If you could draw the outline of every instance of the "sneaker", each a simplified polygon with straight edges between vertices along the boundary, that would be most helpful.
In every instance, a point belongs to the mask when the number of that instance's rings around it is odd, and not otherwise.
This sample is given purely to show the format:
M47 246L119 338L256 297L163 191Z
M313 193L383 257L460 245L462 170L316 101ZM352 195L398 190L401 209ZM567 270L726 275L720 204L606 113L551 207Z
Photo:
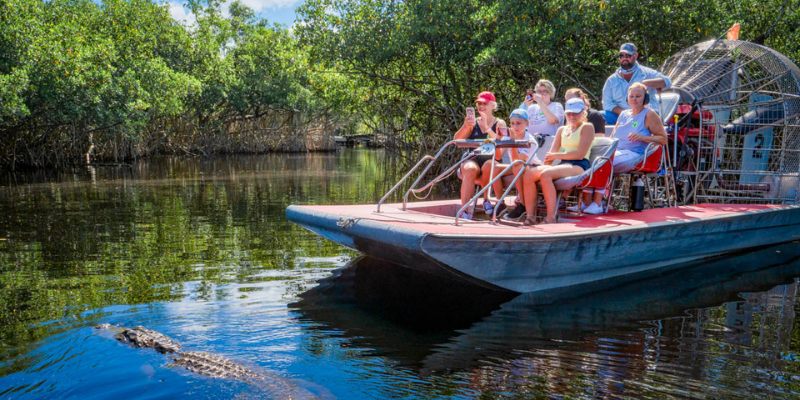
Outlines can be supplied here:
M507 209L507 207L504 201L498 203L495 208L497 209L496 214L496 215L501 216L503 212Z
M605 213L602 207L596 203L592 202L590 205L583 210L584 213L589 214L596 215Z
M524 215L526 211L524 205L518 204L517 204L515 208L507 213L504 217L504 219L513 220L517 220Z
M485 200L483 203L483 208L485 212L485 214L490 215L494 211L494 207L490 201L489 200Z
M466 210L459 214L458 217L459 219L464 220L472 220L473 218L473 214Z
M573 206L566 207L566 210L572 212L579 212L579 207L577 204ZM585 211L587 207L585 204L581 204L580 209L580 211Z

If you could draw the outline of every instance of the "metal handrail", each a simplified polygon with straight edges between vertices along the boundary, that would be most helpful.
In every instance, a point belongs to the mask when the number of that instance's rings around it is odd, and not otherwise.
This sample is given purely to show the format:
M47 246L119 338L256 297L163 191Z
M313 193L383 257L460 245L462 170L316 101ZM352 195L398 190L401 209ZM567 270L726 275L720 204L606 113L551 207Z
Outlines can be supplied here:
M511 189L515 187L515 185L518 180L524 173L526 169L523 167L517 172L512 180L506 189L503 193L499 198L497 202L498 205L504 202L505 197L510 193ZM511 168L515 165L522 163L525 167L529 164L525 161L519 160L514 160L510 165L499 174L499 176L491 180L487 186L491 186L498 178L502 178L505 171ZM492 223L497 223L497 212L500 208L496 206L493 211L492 216ZM531 155L529 161L532 157Z
M405 212L408 200L408 196L433 165L434 163L441 155L447 147L458 142L457 140L451 140L444 145L439 149L434 157L411 185L407 191L403 194L402 210Z
M392 193L416 170L424 161L428 160L432 160L435 158L430 155L426 155L418 161L391 189L380 199L377 205L376 213L380 213L381 206Z
M380 213L381 205L387 200L390 195L396 191L421 164L426 161L430 162L423 172L417 179L412 187L425 175L432 165L435 160L439 158L445 149L456 142L456 140L451 140L443 145L437 152L435 156L427 155L423 157L391 188L379 201L375 212ZM408 190L404 195L403 210L405 210L406 201L408 193Z

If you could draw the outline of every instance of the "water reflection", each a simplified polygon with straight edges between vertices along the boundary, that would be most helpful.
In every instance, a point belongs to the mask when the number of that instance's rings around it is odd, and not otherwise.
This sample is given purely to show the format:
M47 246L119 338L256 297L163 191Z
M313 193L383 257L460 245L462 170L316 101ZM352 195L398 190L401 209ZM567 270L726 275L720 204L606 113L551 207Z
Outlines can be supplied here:
M393 169L384 166L393 163L380 152L349 151L337 154L277 155L207 159L156 159L131 165L84 168L56 172L48 170L0 176L0 363L13 359L12 365L0 364L1 374L26 368L16 356L29 352L38 341L50 335L90 323L82 312L116 304L145 304L162 301L175 301L188 296L201 301L210 301L220 294L215 287L232 282L246 282L261 278L264 271L285 271L303 267L316 259L329 260L354 254L338 246L321 240L284 220L284 210L290 203L351 203L372 201L385 191ZM199 281L188 290L183 282Z
M546 299L526 293L496 307L505 300L473 287L461 287L394 265L363 257L322 284L302 295L303 299L295 304L301 319L313 320L340 331L356 345L370 347L425 376L447 375L457 371L468 374L473 390L484 395L503 397L510 393L537 395L556 394L581 397L656 396L748 398L763 392L780 397L800 395L793 344L797 339L794 310L800 266L800 243L791 243L747 253L683 266L678 270L589 294ZM415 297L421 281L423 296Z

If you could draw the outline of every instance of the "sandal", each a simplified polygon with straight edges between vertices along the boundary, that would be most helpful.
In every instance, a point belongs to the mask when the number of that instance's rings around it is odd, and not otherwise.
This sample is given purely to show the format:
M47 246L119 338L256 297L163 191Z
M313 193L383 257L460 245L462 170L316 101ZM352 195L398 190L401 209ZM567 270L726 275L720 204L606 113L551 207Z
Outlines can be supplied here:
M537 224L536 220L534 216L528 216L523 222L523 226L530 226L535 225Z

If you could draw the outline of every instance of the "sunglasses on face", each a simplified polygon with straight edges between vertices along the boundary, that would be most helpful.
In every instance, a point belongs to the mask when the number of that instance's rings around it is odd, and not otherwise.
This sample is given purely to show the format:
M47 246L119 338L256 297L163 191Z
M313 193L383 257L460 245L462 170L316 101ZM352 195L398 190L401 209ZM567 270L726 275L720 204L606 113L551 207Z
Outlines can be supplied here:
M625 58L632 58L633 56L632 54L620 53L619 55L618 53L618 58L622 59Z

